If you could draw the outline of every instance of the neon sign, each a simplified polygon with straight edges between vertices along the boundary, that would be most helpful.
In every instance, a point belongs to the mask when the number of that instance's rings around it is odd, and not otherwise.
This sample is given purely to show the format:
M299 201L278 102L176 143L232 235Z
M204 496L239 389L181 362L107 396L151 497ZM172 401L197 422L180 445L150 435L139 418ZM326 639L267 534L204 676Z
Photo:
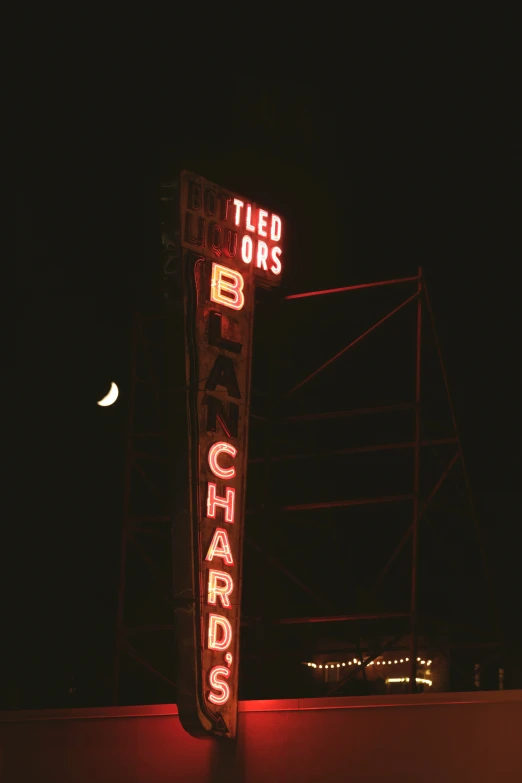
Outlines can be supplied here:
M241 573L245 499L252 340L255 285L270 286L279 284L282 267L282 240L285 228L279 215L188 172L183 172L167 200L179 216L176 228L164 242L169 254L166 270L169 340L172 366L171 445L177 453L183 445L187 462L176 461L173 525L173 564L178 643L177 702L181 723L193 736L235 736L237 717ZM180 391L182 379L175 373L184 359L185 421L180 414ZM179 362L182 333L184 356Z

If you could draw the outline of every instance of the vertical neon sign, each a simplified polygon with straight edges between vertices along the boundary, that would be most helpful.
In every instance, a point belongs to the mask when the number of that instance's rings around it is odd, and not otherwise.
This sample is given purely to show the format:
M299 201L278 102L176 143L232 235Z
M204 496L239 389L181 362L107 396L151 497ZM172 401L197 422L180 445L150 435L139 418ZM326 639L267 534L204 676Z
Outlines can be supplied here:
M177 701L181 723L193 736L223 736L232 738L236 735L237 715L241 579L245 501L251 364L255 285L278 285L282 269L282 218L189 172L183 172L170 200L179 205L179 226L166 244L172 249L166 269L168 317L168 343L172 348L170 360L176 376L175 356L179 357L181 332L184 339L185 380L185 421L180 414L180 377L172 380L170 440L173 452L185 452L185 463L178 458L173 464L173 567L178 650ZM182 302L182 331L178 320Z

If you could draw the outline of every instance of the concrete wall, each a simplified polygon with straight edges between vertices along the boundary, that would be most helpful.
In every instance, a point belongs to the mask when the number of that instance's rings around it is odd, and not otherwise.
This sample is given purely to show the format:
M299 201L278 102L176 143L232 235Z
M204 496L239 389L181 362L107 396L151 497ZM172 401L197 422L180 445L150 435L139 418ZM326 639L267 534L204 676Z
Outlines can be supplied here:
M238 743L194 740L181 729L174 705L147 707L4 713L0 717L1 747L1 783L36 781L40 783L116 783L216 782L281 783L288 781L327 783L331 781L385 781L389 783L448 783L468 781L475 783L522 782L522 691L294 700L271 702L241 702Z

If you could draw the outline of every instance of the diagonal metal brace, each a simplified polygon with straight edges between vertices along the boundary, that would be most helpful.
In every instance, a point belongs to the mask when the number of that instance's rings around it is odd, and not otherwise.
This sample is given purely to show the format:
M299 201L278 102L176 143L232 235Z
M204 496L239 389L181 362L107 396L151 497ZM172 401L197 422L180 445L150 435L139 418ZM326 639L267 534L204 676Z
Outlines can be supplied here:
M362 340L404 307L419 296L419 291L415 293L377 322L357 338L351 342L312 373L287 392L284 396L288 397L304 385L351 348Z

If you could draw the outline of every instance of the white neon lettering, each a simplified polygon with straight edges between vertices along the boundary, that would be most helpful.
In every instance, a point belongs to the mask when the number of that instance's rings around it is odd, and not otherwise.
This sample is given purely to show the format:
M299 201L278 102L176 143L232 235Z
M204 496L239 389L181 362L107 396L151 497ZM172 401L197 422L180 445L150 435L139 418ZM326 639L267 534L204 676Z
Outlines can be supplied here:
M252 208L250 204L248 204L246 208L246 229L249 231L253 232L257 229L255 229L255 225L253 225L251 221L252 215Z
M271 256L273 263L270 268L273 273L277 275L281 273L281 267L282 269L280 258L281 253L281 249L277 246L272 248L271 252Z
M256 264L258 268L262 268L267 270L266 261L268 257L268 247L266 243L262 240L258 240L257 255L257 259Z
M252 261L253 253L253 245L251 237L247 235L245 235L242 240L241 251L242 259L245 263L249 263Z
M271 232L270 236L273 241L279 241L281 237L282 227L281 219L274 213L271 220Z
M268 212L260 209L258 216L258 234L263 237L267 237L267 233L265 229L267 225L267 221L266 219L268 216Z
M241 210L244 205L243 202L235 198L234 197L233 203L236 208L235 211L235 217L234 221L237 226L240 226Z

